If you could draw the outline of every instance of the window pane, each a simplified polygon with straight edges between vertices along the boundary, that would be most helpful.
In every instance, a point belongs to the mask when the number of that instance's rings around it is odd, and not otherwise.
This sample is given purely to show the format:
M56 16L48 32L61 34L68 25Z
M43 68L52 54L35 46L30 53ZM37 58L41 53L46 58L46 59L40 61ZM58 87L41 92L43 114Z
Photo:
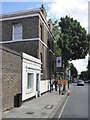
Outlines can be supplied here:
M22 25L14 25L13 30L13 38L14 40L18 40L22 39Z
M43 35L42 30L42 26L40 24L40 37L42 41L43 39Z
M27 89L33 89L33 73L28 73L28 77L27 84Z

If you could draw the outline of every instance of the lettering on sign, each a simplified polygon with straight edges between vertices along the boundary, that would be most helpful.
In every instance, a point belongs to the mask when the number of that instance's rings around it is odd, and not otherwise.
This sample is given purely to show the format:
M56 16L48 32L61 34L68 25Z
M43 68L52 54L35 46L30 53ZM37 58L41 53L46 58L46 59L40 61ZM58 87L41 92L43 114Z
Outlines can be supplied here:
M58 84L67 84L67 80L58 80Z

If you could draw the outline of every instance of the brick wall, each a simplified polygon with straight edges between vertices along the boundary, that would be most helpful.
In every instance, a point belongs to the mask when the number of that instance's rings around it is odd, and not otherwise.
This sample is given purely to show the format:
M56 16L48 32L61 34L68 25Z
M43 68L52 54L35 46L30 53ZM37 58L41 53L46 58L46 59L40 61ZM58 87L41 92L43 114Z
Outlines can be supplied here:
M54 72L54 57L52 53L48 51L50 50L54 51L53 50L54 41L50 31L48 28L48 27L49 26L45 25L45 21L44 20L42 21L39 16L35 16L37 17L33 17L20 19L5 21L3 21L3 40L9 40L9 42L12 38L12 33L11 35L12 29L12 25L17 24L22 24L23 28L23 39L40 38L41 38L40 26L42 26L42 40L47 46L44 46L41 42L37 40L29 41L21 41L5 44L7 43L3 44L4 46L16 51L20 53L24 52L37 58L41 59L40 56L41 52L43 56L43 74L41 78L42 80L46 80L53 76ZM48 42L51 45L49 46L48 46ZM47 26L47 29L46 27Z
M38 53L38 40L34 40L36 41L22 41L10 43L4 44L2 45L4 46L15 51L20 53L24 52L35 57L37 57Z
M40 33L40 26L42 26L43 30L42 32L43 36L43 40L42 40L47 46L44 46L40 41L39 44L39 58L40 60L40 55L42 52L43 61L43 65L42 63L43 69L43 75L41 77L42 80L49 80L51 77L52 79L52 77L54 73L54 55L48 50L52 50L53 53L54 51L53 50L54 44L54 40L50 33L45 26L43 22L39 19L39 39L41 34ZM49 42L49 45L51 46L48 46L48 42Z
M39 43L39 59L41 59L40 56L41 52L42 54L42 60L43 74L41 75L41 79L44 80L50 80L51 77L52 79L54 72L54 55L48 50L50 49L46 47L42 44L41 43L40 41Z
M1 51L2 51L2 109L4 110L14 106L14 97L17 93L21 93L21 58L20 54L17 53L9 49L3 47Z
M17 24L21 24L22 25L23 33L22 37L23 35L22 39L37 38L38 38L38 31L39 33L38 29L39 25L38 27L39 21L39 17L37 16L35 17L25 18L12 20L4 21L2 23L2 41L8 41L12 40L12 37L13 25Z
M0 120L2 116L2 51L0 49Z

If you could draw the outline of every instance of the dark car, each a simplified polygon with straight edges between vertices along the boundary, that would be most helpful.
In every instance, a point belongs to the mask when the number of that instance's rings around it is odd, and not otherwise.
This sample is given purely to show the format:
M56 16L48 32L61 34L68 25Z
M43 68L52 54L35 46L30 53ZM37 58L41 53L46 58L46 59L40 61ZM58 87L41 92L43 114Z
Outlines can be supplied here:
M89 80L85 80L85 83L89 83Z
M77 82L77 86L84 86L84 81L82 80L78 80Z

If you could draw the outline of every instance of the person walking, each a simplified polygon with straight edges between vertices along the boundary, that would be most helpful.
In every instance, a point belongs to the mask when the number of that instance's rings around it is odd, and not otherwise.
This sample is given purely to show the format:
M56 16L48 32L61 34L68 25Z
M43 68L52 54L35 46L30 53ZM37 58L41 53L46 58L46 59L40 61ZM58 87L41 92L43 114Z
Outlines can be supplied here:
M53 91L53 80L51 80L51 91Z
M55 91L57 92L58 83L56 79L55 82Z
M53 91L53 87L54 81L54 74L50 82L50 91Z

